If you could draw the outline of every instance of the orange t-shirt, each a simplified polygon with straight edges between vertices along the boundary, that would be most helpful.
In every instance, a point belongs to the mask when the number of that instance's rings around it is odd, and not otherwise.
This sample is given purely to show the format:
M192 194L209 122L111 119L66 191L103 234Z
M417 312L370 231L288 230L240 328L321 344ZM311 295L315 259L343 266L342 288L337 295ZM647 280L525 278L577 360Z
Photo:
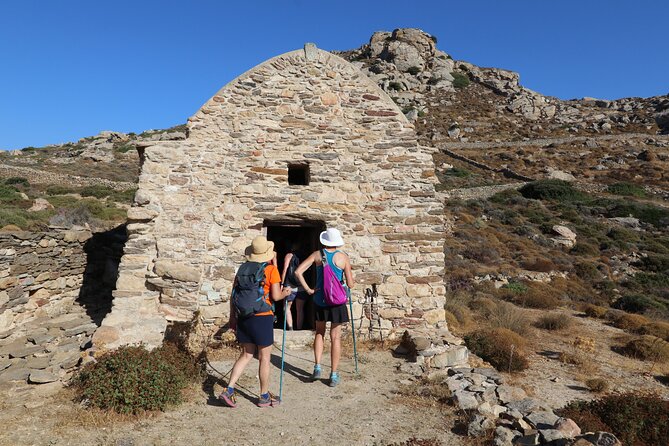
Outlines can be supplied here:
M265 267L264 275L265 273L264 293L264 297L267 304L271 306L272 302L270 295L270 289L272 284L281 283L280 274L277 267L270 264ZM260 316L273 315L272 310L255 314L255 316Z

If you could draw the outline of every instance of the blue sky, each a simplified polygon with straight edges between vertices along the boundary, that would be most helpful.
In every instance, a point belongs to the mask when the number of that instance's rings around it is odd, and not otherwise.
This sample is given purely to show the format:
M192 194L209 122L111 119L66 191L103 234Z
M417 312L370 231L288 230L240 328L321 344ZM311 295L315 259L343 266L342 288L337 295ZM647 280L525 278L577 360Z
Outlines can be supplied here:
M628 96L651 96L669 93L669 55L666 20L669 15L669 1L580 0L398 1L319 1L289 0L285 1L141 0L0 0L0 149L10 149L71 141L106 130L135 132L181 124L225 83L269 57L301 47L308 40L327 50L355 48L368 41L373 31L407 27L418 27L438 37L438 47L460 60L518 71L525 86L545 94L566 98L589 96L611 99Z

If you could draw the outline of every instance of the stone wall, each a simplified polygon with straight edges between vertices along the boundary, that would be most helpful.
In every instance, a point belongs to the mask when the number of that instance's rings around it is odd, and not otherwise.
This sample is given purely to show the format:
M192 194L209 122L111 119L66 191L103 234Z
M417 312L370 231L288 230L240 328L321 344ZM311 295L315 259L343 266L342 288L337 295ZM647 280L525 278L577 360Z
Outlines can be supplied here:
M336 56L309 46L267 61L226 85L189 120L189 138L182 142L161 143L146 149L135 205L128 213L130 236L121 265L113 309L94 338L96 345L112 348L127 343L160 344L168 323L190 321L197 310L208 321L227 319L229 295L236 268L243 260L243 251L253 236L260 234L267 220L319 221L342 230L359 284L378 284L381 330L439 322L444 316L443 205L435 195L432 150L418 145L414 129L388 96L351 64ZM288 184L288 163L309 164L310 184L301 186Z
M78 364L81 350L87 346L93 333L111 307L111 291L115 285L116 273L126 236L124 227L109 232L94 234L87 230L55 230L47 232L0 232L0 381L25 380L30 377L33 382L54 381Z

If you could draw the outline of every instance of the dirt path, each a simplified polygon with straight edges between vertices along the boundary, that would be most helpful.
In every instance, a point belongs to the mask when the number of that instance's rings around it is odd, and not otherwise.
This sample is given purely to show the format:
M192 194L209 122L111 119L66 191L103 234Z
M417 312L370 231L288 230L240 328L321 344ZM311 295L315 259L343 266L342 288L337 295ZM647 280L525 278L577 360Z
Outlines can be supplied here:
M237 409L222 408L212 396L220 391L219 385L195 391L191 402L175 410L147 419L131 422L106 422L95 420L59 393L45 399L42 407L28 409L24 405L39 404L39 399L29 393L36 390L13 389L12 394L1 396L5 402L0 411L0 445L119 445L128 446L151 445L203 445L234 444L245 445L284 444L293 446L321 444L334 445L386 445L405 441L413 436L420 438L436 438L445 445L458 446L467 444L465 439L452 433L454 414L451 408L436 405L410 404L395 394L400 381L409 377L396 371L394 366L401 360L393 358L388 351L372 351L361 354L360 376L356 378L350 373L353 368L351 360L342 361L342 384L333 390L323 382L304 382L312 368L311 353L307 351L292 351L287 358L287 372L284 376L284 403L276 408L260 409L255 406L253 395L240 391ZM253 360L239 384L253 392L257 392L257 363ZM227 359L212 364L218 369L228 372L233 360ZM272 370L272 391L278 392L278 367ZM272 360L278 365L281 353L275 350ZM330 371L323 369L326 378ZM20 401L21 405L11 404Z

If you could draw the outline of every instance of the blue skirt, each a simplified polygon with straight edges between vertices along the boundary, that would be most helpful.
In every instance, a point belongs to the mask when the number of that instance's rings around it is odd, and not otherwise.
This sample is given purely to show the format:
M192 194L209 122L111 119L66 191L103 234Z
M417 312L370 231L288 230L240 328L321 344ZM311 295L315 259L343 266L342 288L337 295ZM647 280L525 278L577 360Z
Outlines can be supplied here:
M238 320L237 323L236 335L238 343L249 343L261 347L269 346L273 344L273 333L274 315L264 315L262 316L251 316L247 318Z

